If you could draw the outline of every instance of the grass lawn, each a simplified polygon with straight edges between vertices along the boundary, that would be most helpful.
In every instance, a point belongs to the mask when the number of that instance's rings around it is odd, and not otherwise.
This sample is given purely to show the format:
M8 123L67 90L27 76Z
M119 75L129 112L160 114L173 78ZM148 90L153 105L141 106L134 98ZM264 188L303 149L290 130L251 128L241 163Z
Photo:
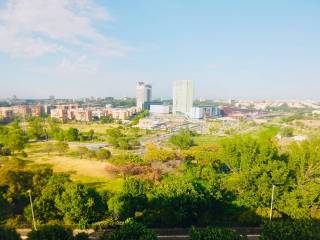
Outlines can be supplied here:
M88 176L83 176L74 174L71 177L73 181L81 183L86 184L89 186L98 190L104 190L116 193L121 191L123 182L124 182L123 178L113 178L107 179L109 178L103 178Z
M110 163L106 162L101 162L96 160L82 159L75 157L62 155L61 157L57 152L53 152L48 155L44 150L47 143L33 143L28 145L26 149L28 156L29 164L41 164L50 166L56 172L64 172L69 173L72 179L77 182L85 183L92 186L99 190L108 190L114 192L121 190L123 179L107 170L113 167Z
M65 123L60 125L61 128L65 130L69 128L75 128L79 129L80 132L89 132L91 129L95 131L95 133L104 134L105 134L107 129L113 127L118 126L115 124L107 124L95 123L87 122L89 123L84 122L82 123L76 122L74 123Z

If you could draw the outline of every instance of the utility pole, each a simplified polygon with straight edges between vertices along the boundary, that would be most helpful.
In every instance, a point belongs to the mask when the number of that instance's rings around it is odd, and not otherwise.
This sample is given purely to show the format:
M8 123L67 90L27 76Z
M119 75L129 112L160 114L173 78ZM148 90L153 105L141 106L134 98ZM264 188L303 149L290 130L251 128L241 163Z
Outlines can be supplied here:
M34 229L37 230L35 218L34 213L33 205L31 193L31 190L26 191L28 192L30 200L32 214L33 222Z
M271 200L270 215L270 223L272 220L273 206L274 199L274 195L275 185L272 185L272 195Z

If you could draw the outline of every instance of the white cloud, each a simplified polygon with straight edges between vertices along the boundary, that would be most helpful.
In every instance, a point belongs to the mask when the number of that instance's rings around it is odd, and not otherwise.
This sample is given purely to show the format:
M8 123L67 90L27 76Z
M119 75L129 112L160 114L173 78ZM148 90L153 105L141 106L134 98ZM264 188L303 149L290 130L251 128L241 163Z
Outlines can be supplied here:
M6 53L12 56L26 56L37 57L52 53L88 52L91 54L99 54L110 57L115 56L125 56L131 49L118 41L98 32L94 25L95 21L110 21L111 17L103 8L95 4L93 0L8 0L3 8L0 8L0 52Z
M68 75L79 74L79 73L79 69L81 71L80 73L83 74L93 74L97 73L98 69L98 67L97 63L90 61L87 56L83 55L79 57L71 59L69 58L64 58L57 66L54 71L55 71L57 75Z
M79 78L85 78L96 75L100 69L99 63L91 59L86 55L79 55L73 56L64 57L57 63L53 66L34 66L32 65L28 66L27 71L34 74L38 75L47 76L52 76L61 79L77 80Z

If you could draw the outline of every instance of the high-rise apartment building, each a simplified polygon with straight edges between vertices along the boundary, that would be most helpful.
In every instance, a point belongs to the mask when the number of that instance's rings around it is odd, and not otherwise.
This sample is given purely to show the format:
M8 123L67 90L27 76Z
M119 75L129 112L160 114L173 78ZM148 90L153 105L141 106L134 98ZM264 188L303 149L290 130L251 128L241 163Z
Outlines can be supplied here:
M142 110L145 102L150 102L152 98L152 86L143 82L138 82L136 89L136 105L138 109Z
M179 81L175 81L173 85L173 114L182 114L190 116L191 112L192 112L193 102L193 82L189 80L181 80Z

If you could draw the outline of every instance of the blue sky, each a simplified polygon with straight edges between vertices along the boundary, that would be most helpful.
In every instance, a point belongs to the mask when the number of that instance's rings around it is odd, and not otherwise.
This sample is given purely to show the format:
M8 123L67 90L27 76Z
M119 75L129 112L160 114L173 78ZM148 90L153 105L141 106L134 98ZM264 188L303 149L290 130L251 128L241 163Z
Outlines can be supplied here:
M0 98L9 97L14 94L22 98L40 98L54 95L58 97L77 97L134 96L134 89L137 81L144 81L153 84L155 97L171 97L172 81L182 79L189 79L194 81L196 97L209 98L276 99L320 99L320 2L316 0L266 0L262 1L250 0L227 0L223 1L205 0L198 1L184 0L56 0L0 0Z

